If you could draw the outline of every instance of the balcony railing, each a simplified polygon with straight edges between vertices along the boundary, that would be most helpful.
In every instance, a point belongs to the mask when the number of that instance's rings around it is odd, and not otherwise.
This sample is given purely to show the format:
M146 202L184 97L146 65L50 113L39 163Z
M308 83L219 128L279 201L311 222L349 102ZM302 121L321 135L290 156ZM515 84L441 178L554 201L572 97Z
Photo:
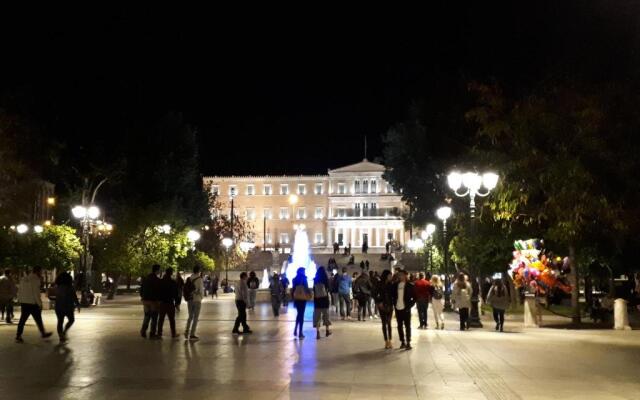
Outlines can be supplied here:
M392 208L368 209L343 209L333 210L331 216L332 219L352 219L363 218L386 219L384 218L393 219L397 219L401 217L400 210L396 207Z

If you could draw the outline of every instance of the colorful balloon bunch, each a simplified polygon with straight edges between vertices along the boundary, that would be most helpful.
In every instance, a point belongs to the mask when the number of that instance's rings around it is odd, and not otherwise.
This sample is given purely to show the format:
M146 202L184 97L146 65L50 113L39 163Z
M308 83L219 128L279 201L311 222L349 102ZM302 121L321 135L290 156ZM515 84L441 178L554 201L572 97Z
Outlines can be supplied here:
M538 291L544 294L556 288L560 289L566 293L570 293L571 287L564 282L563 274L567 272L568 262L568 258L562 259L560 256L552 260L546 255L543 248L544 244L543 240L532 239L527 240L515 240L514 245L513 260L510 266L510 273L516 287L519 288L523 287L534 291Z

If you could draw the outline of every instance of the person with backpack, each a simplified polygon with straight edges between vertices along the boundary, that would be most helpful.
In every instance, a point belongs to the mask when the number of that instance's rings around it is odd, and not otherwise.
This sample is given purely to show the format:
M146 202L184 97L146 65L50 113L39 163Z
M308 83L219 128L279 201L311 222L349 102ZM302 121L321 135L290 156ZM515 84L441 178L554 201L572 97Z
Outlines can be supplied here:
M431 297L431 304L434 316L436 329L444 329L444 316L443 312L444 306L444 287L440 278L438 275L434 275L431 279L432 294Z
M281 301L282 295L282 285L279 277L277 272L274 272L270 284L269 288L271 297L271 303L274 317L278 317L280 312Z
M328 288L329 284L327 273L324 267L320 266L317 270L314 280L314 305L313 324L317 331L316 339L320 340L320 333L321 325L325 326L326 331L325 333L328 338L332 333L329 328L331 324L329 317L329 292Z
M505 310L510 306L510 297L505 285L501 279L495 279L487 295L487 302L493 309L493 316L496 323L495 331L503 332Z
M371 283L369 276L365 271L362 271L359 277L355 281L353 285L353 290L354 296L357 301L358 311L358 321L366 321L367 311L370 319L372 318L371 313L370 302L371 294L372 290Z
M61 344L67 341L66 334L75 321L74 314L76 308L80 313L80 305L73 284L73 277L66 271L60 274L56 279L55 284L55 311L57 319L57 331ZM65 316L67 318L67 322L63 329L63 327Z
M257 291L260 285L260 282L255 272L250 270L248 281L247 279L248 292L249 296L247 305L249 310L253 310L255 306L256 297Z
M247 304L249 300L249 294L247 282L247 273L243 271L240 275L240 281L237 289L235 292L235 303L237 308L238 314L237 318L236 318L232 332L234 334L240 334L239 329L241 324L243 328L243 334L249 334L253 333L248 325L246 321L246 312Z
M312 296L309 291L307 279L305 272L305 268L301 267L297 269L296 276L293 280L291 292L297 312L294 330L294 336L298 336L299 340L304 338L303 331L304 315L307 301L311 300Z
M158 312L160 296L160 279L158 276L160 269L160 265L154 264L152 267L152 272L141 280L140 294L143 305L144 317L140 333L143 338L147 338L147 330L149 327L149 338L156 339L157 325L159 313Z
M165 270L165 274L161 280L160 291L160 302L158 328L158 337L162 337L163 327L165 317L168 317L171 333L171 337L176 338L180 336L176 334L175 316L176 304L179 297L177 283L172 279L173 269L169 267Z
M201 275L201 269L199 265L193 267L193 273L186 281L183 290L183 294L184 298L187 302L188 310L188 317L184 334L185 339L192 340L198 340L199 338L196 334L196 330L199 318L201 308L201 304L204 294L203 281Z
M460 273L454 285L452 296L452 300L456 308L458 308L460 321L460 329L461 331L469 329L469 310L471 306L471 299L472 289L464 273Z
M351 302L350 297L352 286L352 279L349 275L346 267L343 267L342 272L342 276L339 277L338 286L339 297L340 305L340 315L342 320L351 319Z

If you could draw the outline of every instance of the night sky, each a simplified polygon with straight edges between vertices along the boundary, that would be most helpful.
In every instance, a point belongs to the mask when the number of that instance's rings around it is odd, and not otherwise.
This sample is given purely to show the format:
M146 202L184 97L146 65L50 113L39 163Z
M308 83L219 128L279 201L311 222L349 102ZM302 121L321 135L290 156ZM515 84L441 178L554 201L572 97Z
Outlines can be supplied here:
M537 2L511 4L489 9L483 4L471 9L409 11L404 14L386 13L371 18L362 13L351 16L334 13L301 14L294 18L282 14L279 19L222 12L166 15L162 17L96 14L80 18L69 14L16 17L3 26L0 89L1 106L25 113L38 122L47 134L66 142L73 151L87 150L106 156L133 123L156 120L169 111L182 112L188 122L199 130L202 174L323 173L332 168L362 160L364 135L369 139L369 160L382 155L381 136L390 126L407 118L410 104L427 99L437 113L448 104L438 98L464 98L469 80L498 81L513 91L523 90L542 79L565 77L590 81L636 79L638 69L639 2L605 1L600 2L549 2L548 6Z

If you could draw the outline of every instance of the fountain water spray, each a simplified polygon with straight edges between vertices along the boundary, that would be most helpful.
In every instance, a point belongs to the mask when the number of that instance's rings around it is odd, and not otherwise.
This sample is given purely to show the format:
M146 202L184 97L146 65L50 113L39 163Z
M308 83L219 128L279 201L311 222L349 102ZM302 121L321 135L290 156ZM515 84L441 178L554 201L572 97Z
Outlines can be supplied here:
M308 281L309 287L313 287L313 282L316 272L316 264L311 259L309 253L309 242L307 234L305 230L305 226L303 224L294 226L296 230L294 242L292 258L292 262L287 265L284 272L291 283L295 277L297 269L301 267L305 268Z

